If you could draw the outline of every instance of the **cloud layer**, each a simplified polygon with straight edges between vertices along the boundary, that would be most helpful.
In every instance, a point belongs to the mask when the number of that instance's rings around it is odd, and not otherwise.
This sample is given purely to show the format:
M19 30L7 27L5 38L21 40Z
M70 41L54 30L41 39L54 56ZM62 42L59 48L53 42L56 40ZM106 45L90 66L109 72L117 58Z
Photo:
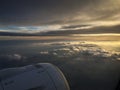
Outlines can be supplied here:
M120 77L120 52L118 54L107 51L102 48L94 43L73 41L71 42L46 42L35 41L30 43L29 41L28 45L27 46L27 41L19 43L21 44L19 45L21 46L17 45L18 42L11 43L15 46L13 47L9 45L8 44L1 47L0 48L0 49L5 48L4 52L2 51L0 51L0 53L3 53L0 56L0 69L5 68L11 67L15 67L22 66L30 64L46 62L49 63L53 63L53 64L58 66L63 72L65 75L67 79L70 84L71 90L90 90L88 89L95 90L99 90L97 89L104 90L113 90L116 88L118 81ZM9 50L5 47L9 47ZM19 47L20 48L15 48L15 47Z
M19 29L19 27L34 26L42 26L38 29L44 29L44 27L46 27L50 25L52 25L53 28L57 26L53 26L55 25L60 25L61 27L65 25L88 25L92 24L92 26L101 25L106 25L108 26L113 25L120 24L120 12L119 14L120 8L120 1L118 0L73 0L75 1L71 0L1 0L0 3L0 28L1 30L5 30L6 26L18 26ZM57 30L61 28L59 27L55 29ZM46 29L48 30L51 28L49 27ZM36 28L31 29L34 30L36 30ZM21 29L24 30L24 29L25 28Z

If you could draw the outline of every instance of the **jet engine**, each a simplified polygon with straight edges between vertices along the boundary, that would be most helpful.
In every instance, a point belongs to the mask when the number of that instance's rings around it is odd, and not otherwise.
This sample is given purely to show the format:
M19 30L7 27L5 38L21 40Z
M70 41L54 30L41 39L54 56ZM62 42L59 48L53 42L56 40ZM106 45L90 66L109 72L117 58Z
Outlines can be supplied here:
M20 67L4 69L0 71L0 90L70 90L69 86L66 79L61 71L55 66L51 64L47 63L37 63L39 64L24 66L25 67Z

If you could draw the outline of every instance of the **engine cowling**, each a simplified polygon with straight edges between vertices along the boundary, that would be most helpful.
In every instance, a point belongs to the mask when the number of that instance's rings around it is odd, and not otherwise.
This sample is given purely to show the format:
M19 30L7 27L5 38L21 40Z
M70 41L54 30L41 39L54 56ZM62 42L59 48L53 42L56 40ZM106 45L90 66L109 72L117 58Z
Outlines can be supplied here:
M39 64L25 66L23 67L11 68L5 69L0 71L0 90L70 90L69 86L66 79L61 71L55 66L51 64L47 63L37 63Z

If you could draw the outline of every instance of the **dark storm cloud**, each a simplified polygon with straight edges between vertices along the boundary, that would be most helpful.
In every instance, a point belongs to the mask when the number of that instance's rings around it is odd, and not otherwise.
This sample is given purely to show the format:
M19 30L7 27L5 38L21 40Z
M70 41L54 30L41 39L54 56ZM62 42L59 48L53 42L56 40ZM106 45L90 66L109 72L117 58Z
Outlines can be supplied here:
M120 25L112 26L111 27L109 26L110 27L104 26L99 26L90 28L92 26L83 25L83 27L82 28L78 26L73 25L73 26L68 27L70 26L67 27L63 27L61 28L65 30L60 31L62 30L58 31L50 31L43 34L46 35L64 35L79 34L104 34L107 33L105 34L112 33L119 34L120 32ZM87 26L88 28L86 28ZM79 29L76 29L77 28Z
M119 25L120 23L120 12L119 14L120 8L120 2L119 0L113 1L115 0L0 0L0 31L4 31L17 32L34 32L55 30L68 29L76 29L85 27L86 28L91 28L92 26L96 27L97 26L103 26L107 25L108 26L115 25ZM55 25L59 25L60 26L55 26Z
M90 26L92 25L70 25L68 26L63 26L62 29L72 29L84 27Z
M63 23L69 21L68 19L69 19L75 15L76 13L81 12L79 13L85 12L83 11L89 7L92 9L93 6L97 6L97 4L101 3L103 0L71 0L1 0L0 3L0 24L3 25L15 24L22 25L35 25L48 24L52 23L54 24L59 23ZM93 10L90 11L93 12ZM55 22L57 23L54 23Z
M61 15L58 16L61 17L64 12L68 12L70 8L70 10L71 10L75 8L76 6L75 4L75 7L73 3L73 7L72 5L73 1L68 0L64 1L66 0L5 0L0 2L0 16L1 24L25 24L27 23L34 24L33 19L37 24L40 23L45 23L52 22L51 19L56 18L56 15L61 14ZM75 1L74 2L74 3L76 2L80 2L77 0ZM39 22L38 20L39 18Z

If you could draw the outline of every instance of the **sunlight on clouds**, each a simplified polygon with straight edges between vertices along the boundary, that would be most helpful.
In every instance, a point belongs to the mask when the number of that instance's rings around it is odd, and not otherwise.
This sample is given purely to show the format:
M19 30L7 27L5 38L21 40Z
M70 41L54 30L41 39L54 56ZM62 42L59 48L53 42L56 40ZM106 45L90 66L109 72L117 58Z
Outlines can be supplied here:
M94 21L96 22L91 22L91 24L93 24L95 26L111 26L120 25L120 21Z
M56 30L60 28L62 26L58 25L46 25L44 26L32 26L20 27L18 28L22 28L21 29L24 33L26 31L30 33L41 32L41 31L44 32L51 30Z
M63 9L64 14L62 13L58 15L59 14L51 12L55 15L49 14L53 17L51 18L50 18L47 16L44 17L44 18L41 18L39 15L36 21L33 20L33 24L35 21L36 23L39 22L39 24L35 24L31 25L32 24L26 24L27 26L21 24L20 26L15 26L11 28L11 27L4 27L4 30L1 29L0 31L10 32L14 32L31 33L44 32L62 30L73 30L86 29L90 29L95 27L104 26L111 26L120 25L120 0L96 0L90 1L88 0L88 4L86 1L86 4L82 6L82 0L81 3L78 8L75 3L75 7L73 4L74 9L67 13L68 10L65 11L65 13ZM68 28L61 28L67 25L69 26L72 25L87 25L89 26L85 26L73 28L66 29ZM43 24L40 25L41 21ZM80 1L78 0L78 5ZM49 19L44 19L47 17ZM72 2L71 0L70 2ZM43 21L41 20L43 19ZM58 10L59 12L59 9ZM44 22L46 23L43 23Z
M44 32L49 31L53 30L51 31L57 30L61 28L61 25L45 25L41 26L16 26L12 27L8 28L10 27L4 29L0 29L1 32L12 32L25 33L31 33Z
M98 57L101 58L100 60L104 58L112 58L112 59L116 58L118 61L120 57L120 50L116 50L116 48L119 48L120 44L120 42L115 41L109 42L111 41L100 41L102 42L94 41L96 42L88 41L89 42L83 41L85 42L79 41L70 41L66 42L60 41L62 42L55 42L39 43L34 43L34 47L39 47L47 45L45 46L48 47L52 47L50 46L54 47L53 46L56 48L52 48L50 51L49 49L39 52L39 54L44 55L49 55L56 56L60 58L69 57L74 57L72 56L76 55L80 56L75 59L76 60L82 60L82 57L88 57L88 56L96 58L98 61ZM61 47L58 47L59 46Z
M79 25L84 24L90 24L95 27L98 26L111 26L120 25L120 12L119 14L120 8L120 0L106 0L106 2L105 0L103 4L103 2L95 4L96 5L92 5L95 3L93 3L90 5L86 7L82 8L82 10L80 9L72 19L74 24L76 23L77 24L81 24Z
M98 41L94 42L88 42L86 43L95 44L99 46L112 53L116 54L120 54L120 50L119 45L120 47L120 42L118 41L101 41L97 42Z
M71 36L120 36L120 34L114 33L105 33L101 34L72 34ZM114 38L115 37L113 37L113 38Z
M119 10L120 8L120 0L106 0L105 2L104 0L104 4L103 2L101 6L100 4L98 9L100 9L104 11L109 10L107 11L114 10Z
M115 26L120 25L120 21L114 21L116 20L112 21L106 21L108 20L104 21L92 21L81 23L81 22L76 24L77 25L86 25L86 26L78 27L74 28L74 30L87 29L89 29L98 27L103 26L107 27L111 27ZM73 30L73 28L69 28L68 30ZM69 26L70 26L70 25L69 24ZM89 26L87 26L87 25L88 25ZM66 30L67 30L67 29L66 28ZM74 24L74 25L75 25L75 24Z

